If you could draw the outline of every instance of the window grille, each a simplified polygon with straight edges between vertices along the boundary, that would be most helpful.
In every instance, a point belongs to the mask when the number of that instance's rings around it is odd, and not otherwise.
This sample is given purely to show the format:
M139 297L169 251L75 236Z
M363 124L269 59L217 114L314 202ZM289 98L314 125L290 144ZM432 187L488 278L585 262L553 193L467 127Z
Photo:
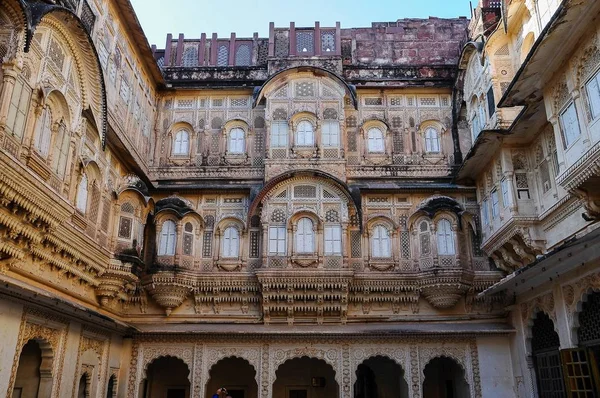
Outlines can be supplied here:
M391 97L390 100L390 105L393 106L402 106L402 97Z
M284 211L280 209L276 209L272 212L271 217L271 222L280 223L285 223L287 219L286 215Z
M295 92L296 96L301 97L313 97L315 96L315 92L314 83L312 82L300 82L295 84Z
M400 153L404 152L404 145L403 136L401 132L399 131L395 131L393 135L393 139L394 151L396 153Z
M450 106L450 104L449 97L445 96L441 97L441 106L446 107Z
M214 216L209 214L204 217L204 220L206 228L211 229L213 228L215 222L215 218ZM214 201L210 202L208 198L204 202L208 204L217 202L213 199L212 200Z
M96 17L92 10L87 1L83 1L82 9L81 14L81 20L87 32L88 32L91 36L96 18Z
M353 131L347 132L348 151L357 151L357 133Z
M217 66L227 66L229 63L229 45L227 44L221 44L218 46L217 55Z
M323 190L323 198L336 198L336 196L330 192L326 190Z
M328 222L340 222L339 214L336 210L332 209L331 209L326 212L325 221Z
M372 97L368 97L364 99L364 104L367 106L382 106L383 104L383 100L382 98Z
M335 52L335 31L321 31L321 50L323 54L331 53Z
M351 245L351 258L361 258L362 256L361 245L361 235L360 231L351 231L350 235Z
M108 199L106 199L103 204L101 220L101 230L105 232L109 231L108 230L109 223L110 219L111 207L111 201Z
M410 235L408 231L403 231L400 233L401 247L401 257L405 259L410 259Z
M488 115L489 113L490 117L494 114L496 110L495 105L495 101L493 89L494 88L490 87L487 93Z
M296 31L296 49L298 54L314 54L314 31Z
M231 98L230 101L230 105L233 107L247 107L248 105L248 98Z
M579 316L579 320L578 339L580 343L595 342L600 341L600 294L596 293L593 293L588 296L588 300L583 303L582 310Z
M275 57L287 57L289 54L289 34L287 30L280 30L275 32Z
M202 256L205 258L211 258L212 256L212 242L213 232L211 231L205 231L203 237L203 243Z
M392 128L397 128L395 129L401 128L403 124L402 122L402 118L399 116L393 116L391 122Z
M158 67L162 69L163 67L164 69L164 56L162 56L157 59L157 63Z
M294 187L294 197L297 198L316 198L316 187L308 185L299 185Z
M287 190L285 190L281 192L274 197L276 198L287 198Z
M118 233L118 237L120 238L129 239L131 238L132 228L132 219L127 217L120 217L119 224Z
M356 128L357 126L357 118L354 116L349 116L346 120L346 127L351 128Z
M212 119L211 124L211 128L214 129L219 129L221 128L223 123L221 118L217 117L216 117Z
M55 40L51 40L48 53L49 57L52 61L58 70L62 72L63 66L64 66L65 56L59 44Z
M242 44L240 45L239 45L236 51L235 58L235 65L238 66L250 66L251 64L251 56L252 58L251 50L251 46L248 44Z
M182 66L185 67L194 67L198 66L198 49L194 46L195 47L190 46L185 49L182 58Z
M421 106L428 106L426 107L436 106L437 102L435 97L421 97L419 100L420 107Z
M189 233L185 232L183 236L183 255L187 255L189 256L193 255L193 233Z
M287 112L285 109L281 108L278 108L274 110L273 115L273 120L287 120Z
M259 65L263 65L267 63L268 53L268 41L259 41L258 44L258 49L257 64Z
M195 100L193 99L181 99L177 100L177 108L184 109L189 109L194 107Z
M545 312L538 312L532 327L532 337L531 344L533 353L552 348L558 349L560 345L559 336L555 331L553 322Z
M263 117L259 116L257 116L254 120L254 127L258 129L262 129L265 128L265 120Z
M260 233L257 231L251 231L250 234L249 253L249 257L252 258L259 258L259 237Z
M326 108L323 113L323 119L328 120L336 120L338 117L337 111L333 108Z

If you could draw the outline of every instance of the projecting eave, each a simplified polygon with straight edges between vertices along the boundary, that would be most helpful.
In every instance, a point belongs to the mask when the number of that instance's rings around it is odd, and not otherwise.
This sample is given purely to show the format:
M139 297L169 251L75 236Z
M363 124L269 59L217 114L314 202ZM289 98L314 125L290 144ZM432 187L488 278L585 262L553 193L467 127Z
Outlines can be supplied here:
M187 324L183 323L175 324L165 324L153 323L136 325L137 329L144 334L150 333L169 334L219 335L254 337L268 335L274 336L291 337L295 336L304 338L308 335L329 336L362 337L386 336L393 337L411 335L421 336L428 335L462 335L503 334L513 333L514 329L502 322L417 322L364 323L350 323L346 325L302 325L294 324L293 328L288 325L242 324Z
M462 185L458 185L450 182L428 181L400 181L375 182L362 182L358 183L350 182L349 185L351 189L358 189L362 192L373 191L381 192L386 191L396 192L401 191L405 192L408 191L429 192L444 191L463 191L470 192L475 190L474 187Z
M561 4L534 44L527 57L499 102L499 107L506 107L521 106L541 102L543 98L543 89L556 72L561 69L563 64L578 47L578 43L585 31L581 26L595 26L594 20L600 12L600 1L563 0Z
M497 129L493 130L483 130L476 139L475 142L467 154L457 174L456 181L459 182L465 182L474 181L482 170L482 166L491 160L493 156L501 145L505 136L509 134L509 130Z
M517 270L482 292L477 297L487 296L502 292L506 292L507 295L513 295L517 296L537 287L556 280L560 280L561 276L580 267L584 267L587 263L596 262L600 259L600 229L597 229L579 239L575 239L566 243L543 256L541 256L534 262L524 267Z

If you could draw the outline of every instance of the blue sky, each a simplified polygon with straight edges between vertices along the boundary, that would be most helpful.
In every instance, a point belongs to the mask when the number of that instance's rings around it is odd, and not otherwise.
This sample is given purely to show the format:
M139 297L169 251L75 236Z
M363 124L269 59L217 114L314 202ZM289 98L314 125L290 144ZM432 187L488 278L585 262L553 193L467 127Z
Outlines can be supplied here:
M178 33L184 33L186 38L199 38L203 31L209 36L215 31L221 37L229 37L231 32L236 32L237 37L251 37L254 32L258 32L261 37L267 37L269 22L273 21L277 27L289 26L289 21L294 21L297 26L314 26L314 21L320 21L322 26L335 26L336 21L341 22L342 28L370 26L370 22L393 21L402 18L418 17L425 18L430 16L443 17L470 16L469 0L295 0L131 0L150 44L154 44L163 49L167 33L172 33L176 37Z

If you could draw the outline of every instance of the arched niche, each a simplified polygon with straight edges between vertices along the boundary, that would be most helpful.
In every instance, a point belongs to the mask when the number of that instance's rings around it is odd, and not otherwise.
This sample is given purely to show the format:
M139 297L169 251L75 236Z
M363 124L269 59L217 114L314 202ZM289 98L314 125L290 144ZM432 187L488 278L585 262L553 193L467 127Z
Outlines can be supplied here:
M176 390L178 394L183 394L186 398L190 398L190 370L188 364L180 358L173 356L159 356L149 361L143 372L143 379L140 386L140 398L151 398L155 397L168 396L170 390Z
M13 396L17 390L22 397L51 398L53 383L52 367L53 369L54 354L51 345L44 339L37 338L27 341L23 346L19 358L15 380L13 388Z

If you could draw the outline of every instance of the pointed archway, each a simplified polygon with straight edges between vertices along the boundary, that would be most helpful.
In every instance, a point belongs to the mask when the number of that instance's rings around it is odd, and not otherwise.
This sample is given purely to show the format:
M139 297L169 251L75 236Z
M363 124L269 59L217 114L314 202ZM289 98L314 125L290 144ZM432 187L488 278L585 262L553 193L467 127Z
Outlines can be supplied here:
M331 365L321 359L305 357L289 359L279 366L276 372L276 379L273 385L273 392L271 396L281 398L335 398L339 397L339 387L335 377L335 371Z
M465 373L463 368L453 359L446 357L436 357L427 364L424 370L425 379L423 385L423 398L470 398L470 389L468 384L465 379Z
M228 357L220 360L213 365L209 372L210 377L206 384L206 398L211 398L217 389L225 387L232 398L258 398L258 385L256 381L256 371L252 365L245 359L237 357Z
M186 363L180 358L168 356L164 356L156 359L149 364L146 371L146 377L143 381L140 387L140 398L190 398L190 385L189 376L190 372Z
M390 358L382 356L375 356L367 359L357 366L356 373L357 379L354 385L354 398L366 398L393 397L406 398L409 396L408 385L404 377L404 371L400 365Z
M52 375L53 355L52 349L49 343L40 339L31 339L23 347L20 354L13 392L13 396L47 398L51 398L53 381Z

